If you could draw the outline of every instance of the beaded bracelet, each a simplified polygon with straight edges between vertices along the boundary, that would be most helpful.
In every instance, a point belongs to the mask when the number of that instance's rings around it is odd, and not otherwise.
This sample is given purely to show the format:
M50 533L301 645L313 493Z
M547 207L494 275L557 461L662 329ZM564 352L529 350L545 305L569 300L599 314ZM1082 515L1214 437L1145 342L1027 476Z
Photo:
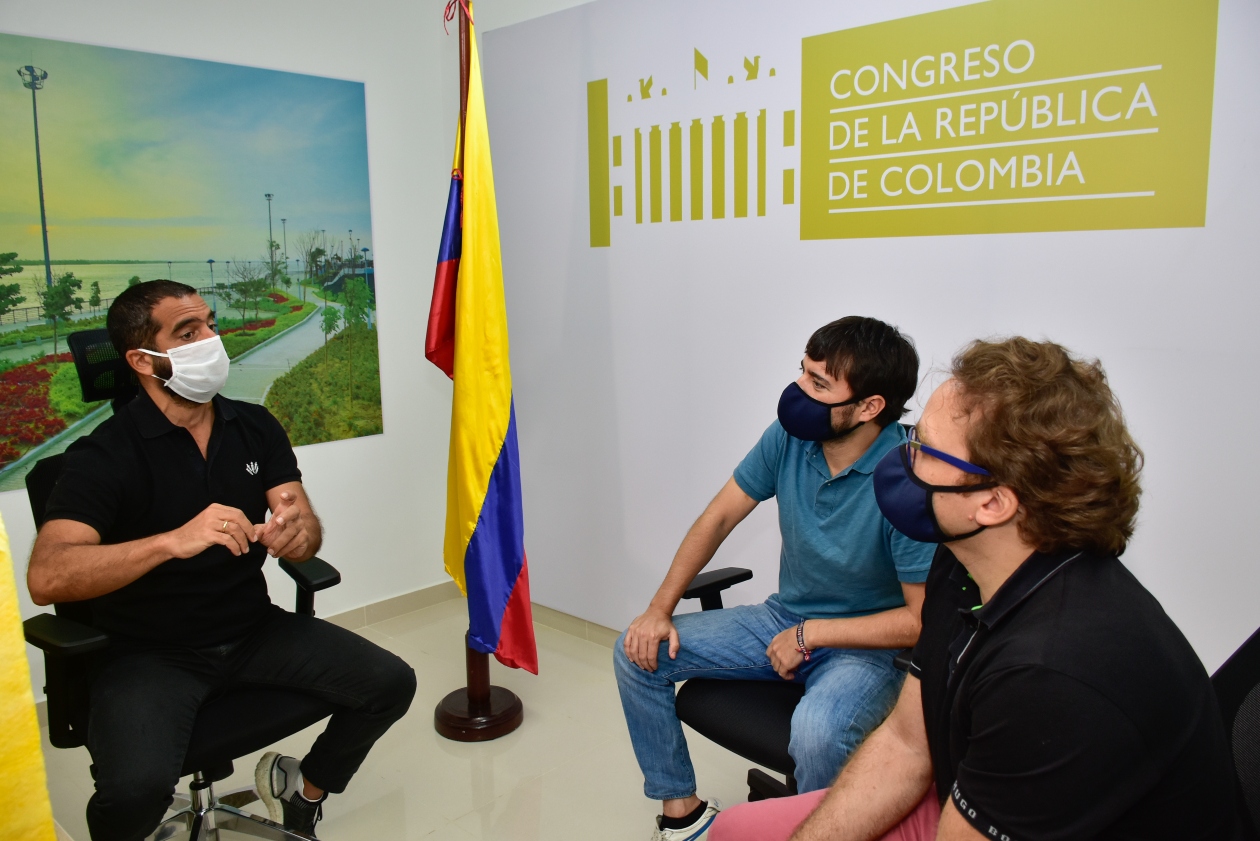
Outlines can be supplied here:
M796 629L796 634L798 646L798 652L802 654L805 661L811 660L811 654L810 650L806 648L804 638L804 628L805 620L801 620Z

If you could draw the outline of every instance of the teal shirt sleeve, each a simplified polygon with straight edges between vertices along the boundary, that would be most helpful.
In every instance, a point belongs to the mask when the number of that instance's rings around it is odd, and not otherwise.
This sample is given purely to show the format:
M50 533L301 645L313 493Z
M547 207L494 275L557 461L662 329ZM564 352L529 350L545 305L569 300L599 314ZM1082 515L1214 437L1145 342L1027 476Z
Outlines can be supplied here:
M885 519L883 523L889 552L893 559L898 580L903 583L918 584L926 581L937 546L935 543L926 543L912 540L893 528Z
M765 431L757 443L735 469L733 476L738 486L750 497L759 503L776 495L777 491L779 467L786 442L787 434L776 419Z

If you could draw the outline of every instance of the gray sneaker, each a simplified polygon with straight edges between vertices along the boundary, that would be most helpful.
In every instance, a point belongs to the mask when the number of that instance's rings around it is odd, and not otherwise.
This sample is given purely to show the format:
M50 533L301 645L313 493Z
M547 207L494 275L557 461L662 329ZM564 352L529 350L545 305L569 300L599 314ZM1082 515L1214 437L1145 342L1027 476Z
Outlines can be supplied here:
M315 825L322 817L322 803L326 796L317 802L308 801L301 794L300 761L292 757L282 755L277 752L268 752L260 760L255 771L255 787L272 820L283 825L287 829L315 837Z

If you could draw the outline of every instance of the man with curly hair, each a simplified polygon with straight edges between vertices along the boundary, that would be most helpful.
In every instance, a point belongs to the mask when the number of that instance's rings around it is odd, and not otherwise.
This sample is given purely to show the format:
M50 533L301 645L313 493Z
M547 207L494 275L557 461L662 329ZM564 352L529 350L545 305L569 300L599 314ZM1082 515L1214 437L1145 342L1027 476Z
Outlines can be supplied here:
M1099 363L1075 358L1058 344L1015 339L970 344L953 360L952 377L935 391L911 440L889 453L875 470L875 496L886 518L909 538L941 542L931 569L911 671L892 714L859 749L828 791L740 806L718 816L710 841L875 841L979 841L983 839L1145 839L1149 841L1227 841L1242 838L1228 744L1208 677L1190 645L1152 596L1118 559L1134 531L1142 460Z

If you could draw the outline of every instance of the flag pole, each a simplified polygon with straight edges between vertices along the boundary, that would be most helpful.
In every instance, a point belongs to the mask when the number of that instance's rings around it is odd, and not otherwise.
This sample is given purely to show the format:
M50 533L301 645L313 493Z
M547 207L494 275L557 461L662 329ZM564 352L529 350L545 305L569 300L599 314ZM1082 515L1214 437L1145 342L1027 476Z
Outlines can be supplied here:
M489 655L472 647L467 632L465 636L467 686L447 694L435 708L434 725L439 734L451 740L465 742L489 741L508 734L519 727L523 719L523 706L518 696L506 688L491 685L489 674ZM462 0L455 0L459 18L460 82L460 114L457 168L463 174L471 53L469 46L471 21Z

